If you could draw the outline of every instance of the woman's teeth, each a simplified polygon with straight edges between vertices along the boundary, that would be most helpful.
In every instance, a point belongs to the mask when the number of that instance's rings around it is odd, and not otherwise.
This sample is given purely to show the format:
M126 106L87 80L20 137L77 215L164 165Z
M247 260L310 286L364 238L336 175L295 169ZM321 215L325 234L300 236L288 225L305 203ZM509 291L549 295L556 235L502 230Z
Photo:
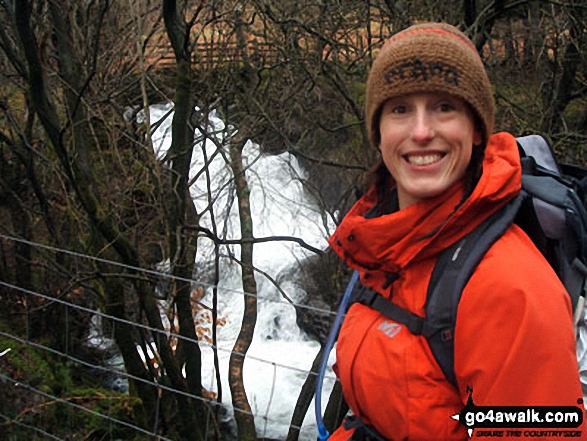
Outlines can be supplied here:
M438 153L434 154L418 155L406 155L406 159L410 164L423 166L424 165L428 165L439 161L442 157L442 155Z

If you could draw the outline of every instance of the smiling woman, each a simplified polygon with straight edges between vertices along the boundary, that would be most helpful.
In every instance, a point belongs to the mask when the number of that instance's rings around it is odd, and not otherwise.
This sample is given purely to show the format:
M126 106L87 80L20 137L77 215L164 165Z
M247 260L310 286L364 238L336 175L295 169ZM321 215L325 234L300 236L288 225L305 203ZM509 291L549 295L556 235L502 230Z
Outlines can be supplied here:
M521 166L516 139L508 133L493 134L494 108L492 89L482 62L470 40L456 28L442 23L426 23L410 27L392 37L377 55L368 78L366 94L366 122L369 139L381 154L367 193L349 211L330 239L330 245L348 265L359 272L366 294L350 306L339 334L335 369L352 413L330 439L335 440L467 440L467 428L453 418L471 399L479 406L576 406L581 394L569 297L553 270L526 234L513 223L483 257L462 292L454 332L433 334L430 329L416 329L415 323L425 323L428 286L440 255L488 220L519 194L521 186ZM454 344L454 382L448 379L428 341L434 336ZM439 297L451 297L451 292L442 292Z

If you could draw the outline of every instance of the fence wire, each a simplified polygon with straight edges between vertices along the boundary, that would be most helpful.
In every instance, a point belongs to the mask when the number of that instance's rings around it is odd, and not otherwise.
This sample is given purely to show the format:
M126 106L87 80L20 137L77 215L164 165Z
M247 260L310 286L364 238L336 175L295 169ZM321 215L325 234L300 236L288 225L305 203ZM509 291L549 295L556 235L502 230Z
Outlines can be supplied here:
M169 280L183 281L199 285L207 289L218 289L224 292L240 295L244 297L251 296L259 298L258 294L244 291L210 283L206 281L196 279L179 277L165 272L153 269L137 267L129 265L119 262L69 250L59 248L11 236L0 234L0 240L6 240L20 243L53 252L66 254L75 257L83 258L88 260L138 272L159 278ZM334 316L336 313L330 310L296 302L290 299L280 298L282 299L264 298L262 300L268 302L289 305L299 309L317 312L326 315ZM198 301L198 303L208 309L212 307L203 302Z
M173 340L195 343L201 348L223 353L225 357L236 355L267 365L272 372L271 377L263 380L270 385L267 404L264 409L253 408L249 415L256 419L259 436L264 438L270 424L283 424L283 419L278 422L270 420L272 407L282 399L296 400L297 396L286 396L278 389L277 380L280 371L289 371L303 378L310 376L311 361L306 369L284 363L276 353L276 359L238 353L203 339L195 340L182 336L170 329L157 329L140 322L124 319L107 314L100 310L78 304L66 295L58 297L28 289L0 280L0 296L4 290L20 297L24 312L24 329L0 329L0 386L3 402L0 406L0 432L8 434L6 439L72 439L141 439L166 440L157 417L148 428L133 420L133 407L137 400L123 388L97 388L94 392L74 390L73 384L64 384L58 394L44 389L40 376L46 373L38 371L37 358L47 356L57 361L51 368L54 374L68 378L82 371L89 375L117 378L118 384L141 383L156 387L159 400L167 393L184 396L217 410L219 404L213 396L197 396L180 390L156 380L152 381L131 375L120 365L105 364L106 353L99 360L82 358L69 352L73 341L80 338L71 334L68 317L80 314L110 323L112 330L118 324L132 327L136 331L161 335L167 343ZM63 344L58 348L36 338L30 315L42 313L57 306L64 310L66 327L54 331L61 336ZM0 240L18 242L53 253L63 253L79 258L142 272L166 281L175 278L166 272L149 269L129 267L120 263L0 234ZM327 316L331 311L279 299L257 299L269 303L281 303L300 308L314 310ZM253 294L212 285L201 281L189 279L190 283L217 289L244 297ZM300 439L315 439L315 431L307 435L308 428L289 425L301 434ZM48 430L46 418L57 418L61 421L59 430ZM156 357L156 347L142 348L143 357ZM80 432L78 425L82 422L91 426ZM219 429L211 427L204 432L219 434ZM230 416L234 409L223 406L222 410ZM334 383L334 375L326 375L327 379ZM9 360L19 360L19 366ZM89 331L83 338L89 340ZM84 438L78 437L81 432L85 433ZM225 436L215 439L230 439Z

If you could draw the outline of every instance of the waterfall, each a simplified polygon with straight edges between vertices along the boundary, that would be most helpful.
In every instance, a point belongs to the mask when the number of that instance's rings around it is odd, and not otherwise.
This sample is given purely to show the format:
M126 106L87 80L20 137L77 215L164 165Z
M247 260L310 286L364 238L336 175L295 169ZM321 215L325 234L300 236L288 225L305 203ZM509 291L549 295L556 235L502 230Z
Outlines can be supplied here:
M254 340L248 352L244 367L245 386L260 437L285 439L295 404L303 383L320 346L297 327L295 310L267 278L257 272L258 296L258 317ZM306 175L294 156L287 153L276 155L263 155L258 145L248 140L243 150L247 178L251 193L250 197L255 237L284 236L299 237L311 246L322 249L327 247L326 239L335 226L331 223L325 224L324 217L317 205L305 191L301 181ZM217 145L196 130L196 143L189 177L193 182L190 192L199 213L204 212L212 196L217 231L227 239L238 239L240 235L238 212L231 182L232 176L230 168L226 162L228 151L219 152ZM218 299L218 317L223 321L217 331L224 404L230 408L230 395L228 387L228 359L240 327L244 305L239 266L227 256L229 251L239 258L238 246L225 248L221 260L221 275ZM292 275L296 274L300 263L312 253L294 242L281 241L255 244L254 265L280 283L281 288L294 303L306 296ZM171 139L172 104L163 104L150 107L150 120L156 129L152 135L153 146L158 157L164 161ZM214 247L209 238L199 238L196 280L210 281ZM216 390L212 348L202 343L202 366L203 386L212 391ZM227 132L235 129L227 126L214 110L206 118L206 132L217 133L218 142L223 143ZM300 439L316 439L317 430L311 406L300 434ZM204 282L203 304L211 305L211 287ZM213 229L209 211L201 218L201 226ZM211 182L211 189L207 185L204 158L208 158ZM326 380L324 404L334 381L330 375Z

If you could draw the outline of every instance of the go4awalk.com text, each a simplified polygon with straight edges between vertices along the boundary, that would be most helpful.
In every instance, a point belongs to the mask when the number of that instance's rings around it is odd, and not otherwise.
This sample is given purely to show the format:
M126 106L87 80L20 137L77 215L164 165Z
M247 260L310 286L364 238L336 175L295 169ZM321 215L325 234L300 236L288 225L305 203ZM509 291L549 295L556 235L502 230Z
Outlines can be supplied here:
M459 414L451 417L466 426L469 437L474 438L507 438L540 439L564 438L587 439L587 434L583 434L582 428L584 416L583 403L582 399L577 400L577 406L475 406L472 397L472 391L470 391L469 399L466 405Z

